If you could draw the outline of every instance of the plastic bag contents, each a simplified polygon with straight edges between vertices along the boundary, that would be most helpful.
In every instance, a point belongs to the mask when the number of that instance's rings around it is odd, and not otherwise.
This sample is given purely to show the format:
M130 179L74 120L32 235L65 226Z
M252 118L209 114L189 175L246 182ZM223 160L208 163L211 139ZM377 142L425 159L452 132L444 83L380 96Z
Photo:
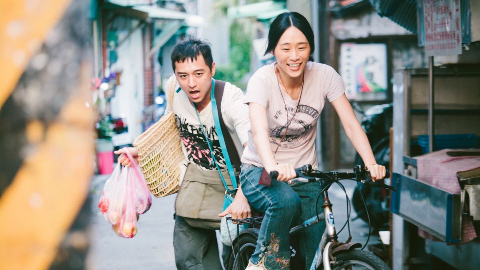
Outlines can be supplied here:
M106 181L98 207L108 222L112 224L112 227L116 234L125 238L131 238L135 236L137 232L137 222L139 219L139 215L148 211L152 203L152 198L143 176L138 165L127 150L127 156L131 162L131 167L122 167L120 163L116 166L110 178Z
M110 177L106 182L103 189L101 198L100 199L98 205L99 210L100 210L108 222L108 212L111 206L111 202L113 198L115 193L115 189L117 185L117 182L120 176L121 172L121 166L119 163L115 168L111 176Z
M126 190L126 200L125 211L120 220L119 227L117 231L114 224L113 226L114 231L120 236L126 238L131 238L135 236L137 232L137 215L135 207L135 197L136 195L134 178L131 178L127 180L128 182L128 187ZM132 170L127 168L127 172Z
M147 186L144 178L138 165L131 155L127 150L126 152L131 164L131 168L129 178L133 180L135 189L135 209L138 214L143 214L149 210L151 206L152 202L152 198L149 190Z
M114 191L114 183L120 171L120 166L117 165L111 176L106 182L104 186L104 188L102 192L102 195L98 204L98 207L102 214L104 214L105 215L108 211L111 198L112 199Z
M117 224L120 220L121 217L125 210L126 197L126 187L128 176L128 168L122 167L121 171L116 179L113 184L114 188L113 196L110 201L108 211L106 214L106 220L112 224Z
M145 185L141 185L145 182L142 183L143 179L143 176L140 178L138 173L132 168L130 171L129 178L133 181L135 196L135 208L137 213L139 214L143 214L149 210L151 206L151 196L147 186Z

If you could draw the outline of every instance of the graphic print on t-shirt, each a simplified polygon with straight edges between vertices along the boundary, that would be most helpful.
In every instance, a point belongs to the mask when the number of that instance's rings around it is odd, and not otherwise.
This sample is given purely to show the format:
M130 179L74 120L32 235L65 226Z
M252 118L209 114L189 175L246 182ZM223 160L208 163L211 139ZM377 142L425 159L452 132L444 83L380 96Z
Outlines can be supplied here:
M294 115L295 107L287 107L289 120L285 125L275 127L270 129L270 142L279 145L283 136L288 125L288 130L284 140L281 143L281 147L286 148L293 148L297 146L305 143L308 138L303 135L305 135L312 130L320 114L316 109L310 106L300 104L297 108L297 112L294 119L292 119L293 115ZM284 116L280 119L286 119L287 115L284 109L278 109L273 118L278 119L282 116ZM291 124L288 122L293 121Z
M186 150L188 160L199 165L203 168L209 170L216 169L216 167L211 156L209 147L201 128L200 125L192 125L188 123L185 118L180 118L176 115L180 136ZM225 162L221 150L218 137L214 127L209 128L204 126L208 138L212 144L214 155L218 165L222 170L225 166Z

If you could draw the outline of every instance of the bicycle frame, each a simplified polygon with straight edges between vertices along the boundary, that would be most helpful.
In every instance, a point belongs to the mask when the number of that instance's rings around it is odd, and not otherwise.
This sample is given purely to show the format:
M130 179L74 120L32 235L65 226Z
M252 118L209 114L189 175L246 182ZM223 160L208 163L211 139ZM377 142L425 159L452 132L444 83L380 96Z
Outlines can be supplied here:
M334 218L332 208L332 204L329 199L328 190L330 185L340 179L350 179L359 182L365 183L365 170L358 166L355 168L354 173L334 172L325 173L318 171L312 171L310 166L303 170L301 175L297 170L297 176L296 181L307 182L320 181L324 188L322 192L323 196L323 203L321 207L323 208L323 214L317 215L290 229L289 234L292 235L319 222L325 222L326 227L323 234L312 262L308 270L316 270L323 262L323 270L332 270L330 258L332 258L334 264L336 263L336 259L332 256L339 251L347 251L355 249L362 246L360 243L350 243L350 238L344 243L338 242L338 237L336 231ZM373 186L383 186L395 190L394 188L383 184L376 184ZM271 171L270 176L275 179L278 175L274 175ZM386 177L389 177L389 172L387 172Z
M337 241L337 237L335 225L334 218L332 210L332 205L330 201L328 196L328 192L326 190L322 193L324 197L322 207L324 211L324 218L326 226L325 230L323 234L314 258L311 265L310 270L316 270L320 265L323 261L324 270L331 270L329 259L331 250L330 248L332 241ZM323 249L323 254L321 253Z
M324 211L323 215L319 215L311 218L307 220L300 225L293 227L290 231L290 235L309 227L315 224L320 222L325 221L326 227L311 265L309 269L312 270L316 270L320 265L323 261L324 270L331 270L330 261L331 250L330 245L337 241L337 237L333 213L332 210L332 205L329 199L328 195L328 191L324 190L323 193L323 198L324 196L322 207Z
M290 230L290 235L298 231L311 226L319 222L325 221L326 227L323 234L314 258L311 265L309 269L311 270L315 270L323 263L323 270L331 270L330 259L332 253L331 246L333 243L337 242L338 237L336 231L334 218L332 210L332 205L329 199L328 193L328 189L323 191L323 202L322 207L324 211L322 216L318 215L307 220L300 225L295 227ZM356 244L343 244L340 246L346 245L347 250L348 249Z

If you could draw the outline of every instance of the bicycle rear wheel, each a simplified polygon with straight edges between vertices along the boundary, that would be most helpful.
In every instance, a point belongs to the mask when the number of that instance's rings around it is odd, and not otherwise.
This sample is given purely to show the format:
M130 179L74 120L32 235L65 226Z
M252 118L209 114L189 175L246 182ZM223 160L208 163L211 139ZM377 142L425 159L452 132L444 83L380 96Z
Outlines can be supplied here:
M367 251L361 250L353 250L349 251L340 253L335 256L338 264L332 267L332 270L339 270L343 269L348 270L390 270L387 264L386 264L379 258L372 253ZM323 270L323 267L319 268Z
M247 229L241 232L241 233L233 245L233 249L228 262L227 266L227 270L244 270L247 266L249 262L250 256L254 253L256 246L258 235L258 229L252 228L251 229Z

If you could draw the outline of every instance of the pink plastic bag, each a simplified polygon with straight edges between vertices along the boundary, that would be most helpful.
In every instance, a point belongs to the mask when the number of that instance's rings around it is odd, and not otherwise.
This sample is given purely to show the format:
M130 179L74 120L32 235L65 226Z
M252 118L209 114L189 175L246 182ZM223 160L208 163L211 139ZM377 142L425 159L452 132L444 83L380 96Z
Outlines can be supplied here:
M112 224L117 224L120 218L124 211L125 205L125 195L126 181L128 176L127 174L128 172L119 164L117 164L110 178L106 182L99 202L98 207L104 216L106 220Z
M133 238L137 232L137 223L139 216L150 209L152 202L152 197L140 169L128 150L127 155L131 162L131 167L122 167L119 162L115 168L111 176L105 183L101 198L98 205L99 209L102 213L107 221L112 224L112 227L116 234L125 238Z
M114 191L114 183L119 174L121 169L119 165L117 165L111 176L106 182L103 189L101 198L100 199L98 206L99 210L105 215L108 212L110 204L110 200L112 199Z
M122 216L125 210L126 202L126 194L128 175L128 171L125 167L121 167L120 172L114 180L113 185L113 195L110 200L109 204L108 211L105 215L106 216L106 220L112 224L117 224Z
M126 149L127 156L130 160L131 166L130 174L129 175L129 179L132 179L134 183L135 195L135 207L137 214L143 214L149 210L151 206L152 202L151 194L147 186L144 178L138 165L129 152Z
M125 238L132 238L136 235L137 231L137 218L138 216L136 212L135 205L136 194L135 187L135 182L133 177L127 180L128 182L125 199L125 211L120 219L118 227L116 225L112 225L112 227L117 234L118 235ZM132 170L127 168L127 172Z

